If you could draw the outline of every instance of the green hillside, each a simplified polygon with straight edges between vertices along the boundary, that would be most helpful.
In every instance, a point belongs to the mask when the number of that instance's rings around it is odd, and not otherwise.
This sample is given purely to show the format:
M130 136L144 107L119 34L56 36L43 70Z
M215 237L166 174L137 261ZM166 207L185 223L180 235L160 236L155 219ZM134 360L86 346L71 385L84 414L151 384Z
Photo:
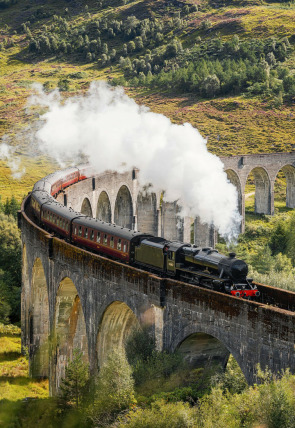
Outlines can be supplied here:
M218 155L282 151L290 151L295 143L294 131L295 63L294 45L295 41L295 2L269 2L257 0L231 1L168 1L160 0L131 1L121 0L105 1L59 1L1 0L0 5L0 78L1 106L0 135L10 135L10 143L17 148L27 172L21 181L11 181L4 162L0 164L0 191L4 196L13 190L20 198L30 187L32 182L54 167L32 145L28 125L32 126L37 115L25 109L33 82L41 82L47 92L57 87L67 95L85 92L93 79L106 79L112 84L122 84L130 95L154 111L163 113L177 123L188 121L198 128L203 135L208 137L208 148Z

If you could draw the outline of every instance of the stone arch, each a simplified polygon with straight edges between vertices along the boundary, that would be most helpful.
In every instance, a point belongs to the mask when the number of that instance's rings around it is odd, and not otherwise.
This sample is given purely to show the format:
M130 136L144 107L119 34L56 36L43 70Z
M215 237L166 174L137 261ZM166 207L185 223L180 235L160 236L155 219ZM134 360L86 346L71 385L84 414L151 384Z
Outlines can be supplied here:
M85 197L82 204L80 212L83 214L88 216L90 217L94 216L92 214L92 209L91 204L88 198L86 197Z
M217 339L215 337L205 333L193 333L187 337L181 342L177 348L179 352L183 354L185 359L192 368L209 367L219 366L223 369L225 369L230 353L226 347Z
M65 369L68 363L72 358L74 349L78 349L82 352L84 361L89 362L88 351L88 344L85 321L81 303L76 287L70 278L66 277L60 282L56 297L56 304L55 309L53 351L56 363L55 366L55 387L58 391L60 384L60 380L65 374Z
M120 301L115 301L108 306L104 312L101 320L97 337L97 343L96 348L98 364L100 367L104 363L109 353L114 349L122 348L130 335L136 329L140 328L140 324L135 314L128 305Z
M37 258L34 263L32 274L30 293L30 302L27 321L28 325L28 337L30 360L30 375L36 377L48 377L49 361L49 303L48 298L47 283L42 262L40 258Z
M97 218L106 222L111 223L112 220L111 215L111 206L109 197L106 191L102 191L98 199L97 205L96 218Z
M126 185L122 185L119 190L116 198L114 214L114 223L120 226L125 227L131 229L133 228L133 204L131 194L127 186Z
M220 369L225 369L230 355L231 354L238 364L248 382L253 374L246 372L252 367L244 367L242 363L242 352L246 352L244 349L240 349L236 353L236 349L232 348L232 343L228 339L228 335L221 337L210 329L196 328L191 325L186 328L177 336L172 344L171 351L177 350L184 355L191 368L207 368L212 371Z
M157 219L157 201L156 194L152 193L148 193L143 191L138 193L137 202L137 226L139 231L146 233L150 233L156 236L158 232L157 227L158 220Z
M251 173L254 177L255 191L255 201L254 212L257 214L272 214L271 199L271 188L269 175L265 169L261 167L256 167L252 169L248 175L248 179Z
M295 208L295 167L291 165L285 165L277 172L276 177L277 177L280 171L285 175L286 181L286 207L289 208Z

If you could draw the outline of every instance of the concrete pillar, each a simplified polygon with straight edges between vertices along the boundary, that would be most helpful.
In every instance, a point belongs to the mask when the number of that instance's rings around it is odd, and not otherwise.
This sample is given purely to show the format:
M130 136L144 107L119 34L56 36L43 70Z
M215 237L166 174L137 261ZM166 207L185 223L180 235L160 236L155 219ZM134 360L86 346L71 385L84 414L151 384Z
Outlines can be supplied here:
M216 241L216 232L213 225L209 225L205 223L202 223L199 217L196 217L195 221L194 222L194 244L201 247L215 247Z
M184 223L183 218L179 216L180 209L176 201L174 202L162 202L162 227L161 236L162 236L169 240L176 240L183 241L183 237Z
M286 177L286 187L287 185L286 192L286 207L291 208L295 208L295 168L291 166L286 166L283 170L284 173Z
M253 172L255 183L255 214L266 214L271 215L273 209L272 205L273 203L271 197L271 186L269 178L267 173L262 167L258 167L253 169L252 174Z
M162 233L162 211L161 209L157 209L157 236L161 237L163 236Z
M183 242L187 243L191 243L192 241L191 231L192 219L191 217L186 216L184 217L183 228Z
M274 186L274 181L272 181L270 185L270 202L269 200L270 206L270 215L274 215Z
M241 233L244 233L245 231L245 187L241 195L241 209L240 213L242 217L241 226Z
M164 320L164 308L159 307L154 305L152 305L152 306L154 310L154 328L155 342L156 348L159 352L163 350L163 340Z

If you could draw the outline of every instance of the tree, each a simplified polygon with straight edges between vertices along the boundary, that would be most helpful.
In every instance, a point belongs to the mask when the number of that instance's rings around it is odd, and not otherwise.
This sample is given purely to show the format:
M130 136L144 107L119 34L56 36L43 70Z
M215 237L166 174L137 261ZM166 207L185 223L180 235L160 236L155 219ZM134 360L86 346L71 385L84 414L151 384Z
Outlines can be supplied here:
M4 271L4 278L12 285L20 285L21 279L21 247L20 232L18 228L14 218L11 216L7 216L0 212L0 269Z
M134 394L134 381L132 377L132 371L130 365L129 365L123 349L114 349L108 356L106 361L101 367L97 381L94 404L90 406L88 416L96 426L109 426L110 423L114 421L118 413L128 408L135 403Z
M135 38L135 45L137 50L139 50L143 49L144 45L143 47L143 42L142 37L139 36Z
M108 53L108 47L107 43L103 43L102 48L102 53L107 55Z
M61 379L60 394L59 398L62 402L68 405L70 405L78 409L80 406L87 393L89 385L89 366L83 361L83 357L82 352L78 349L74 349L73 354L73 358L68 364L65 370L65 377Z
M130 41L128 44L128 53L130 53L134 51L136 46L135 45L134 41Z
M220 81L216 75L217 74L213 74L206 77L203 82L202 89L203 94L208 97L212 97L214 96L219 92L220 88Z

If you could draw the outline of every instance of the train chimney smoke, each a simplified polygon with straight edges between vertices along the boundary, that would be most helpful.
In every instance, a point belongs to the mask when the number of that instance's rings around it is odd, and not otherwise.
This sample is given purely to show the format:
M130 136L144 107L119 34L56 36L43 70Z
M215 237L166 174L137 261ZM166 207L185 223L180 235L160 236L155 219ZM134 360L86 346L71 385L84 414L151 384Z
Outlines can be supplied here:
M140 169L140 181L142 185L151 183L154 191L165 190L165 200L170 201L181 200L182 205L191 211L185 213L192 216L199 216L202 222L215 225L221 235L230 241L237 236L241 219L237 207L237 190L228 180L221 161L218 157L208 152L205 139L188 123L181 125L172 124L168 118L161 114L152 113L147 107L138 105L124 93L122 88L112 88L104 82L93 82L86 96L63 99L58 91L45 95L40 85L37 89L37 93L30 98L30 104L47 107L46 111L41 117L43 123L36 135L43 151L63 163L73 159L78 164L82 153L99 173L108 170L122 171L136 167Z

